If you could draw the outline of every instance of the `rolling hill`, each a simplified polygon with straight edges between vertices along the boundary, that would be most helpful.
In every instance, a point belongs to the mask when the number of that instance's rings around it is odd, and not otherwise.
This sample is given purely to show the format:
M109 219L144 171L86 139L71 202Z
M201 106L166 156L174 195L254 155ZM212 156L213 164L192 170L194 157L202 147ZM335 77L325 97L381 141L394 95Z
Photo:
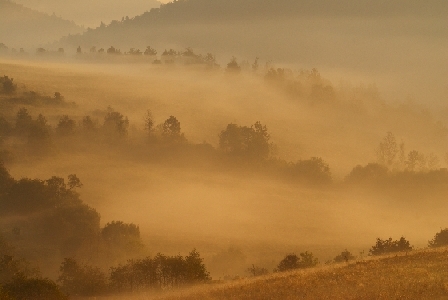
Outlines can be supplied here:
M68 21L54 15L50 15L33 10L8 0L0 0L0 30L2 33L0 36L0 42L11 48L25 48L25 51L34 52L36 47L40 45L44 45L59 39L63 36L70 34L74 34L83 32L83 28L70 21Z
M153 8L159 7L161 3L156 0L121 0L112 2L107 0L81 0L77 1L71 0L67 1L49 0L42 0L38 1L32 0L16 0L15 2L44 13L50 14L55 13L56 15L68 20L72 20L81 25L88 27L97 27L101 22L108 23L113 20L120 20L126 16L132 17L140 14Z
M195 300L200 299L269 299L273 300L280 299L413 299L448 299L448 250L445 248L437 250L424 250L409 254L403 254L351 263L346 265L333 266L275 274L252 279L238 281L227 284L213 286L206 288L198 289L167 297L157 298L166 300L181 299ZM147 297L141 299L152 299Z

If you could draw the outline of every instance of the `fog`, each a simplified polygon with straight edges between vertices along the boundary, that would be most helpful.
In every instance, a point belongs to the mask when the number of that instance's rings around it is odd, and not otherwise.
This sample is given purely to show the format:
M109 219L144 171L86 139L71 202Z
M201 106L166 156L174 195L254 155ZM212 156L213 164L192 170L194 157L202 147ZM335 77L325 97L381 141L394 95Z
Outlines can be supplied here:
M437 231L446 227L448 184L448 67L446 23L433 8L419 13L417 1L402 11L393 7L387 14L378 9L320 9L309 3L298 19L281 5L270 18L265 14L270 2L250 13L227 11L228 18L212 15L192 22L193 11L170 21L184 1L160 8L160 21L138 27L139 18L117 22L119 27L107 26L49 44L39 53L0 48L0 144L0 254L4 255L3 237L15 250L14 255L40 268L43 276L56 280L62 271L58 268L64 259L72 258L107 272L136 259L161 254L182 256L197 248L214 280L248 275L246 268L257 265L272 271L285 254L312 251L322 264L331 260L345 248L358 257L366 255L377 239L406 237L415 248L426 247ZM101 16L75 10L70 3L37 2L33 4L22 0L23 4L42 11L54 8L65 18L83 17L86 22L112 17L113 13L126 13L118 5ZM114 227L129 231L111 237L105 229ZM158 50L157 55L142 55L148 45ZM143 1L128 7L142 12ZM175 55L162 55L162 51L171 47ZM130 48L143 50L135 55Z
M143 129L144 110L151 109L156 124L173 115L180 120L182 130L190 143L206 142L218 148L218 135L230 123L249 125L257 121L267 125L272 141L277 147L277 156L288 161L320 157L329 163L335 181L342 181L354 166L376 161L375 149L389 130L406 144L406 151L417 150L427 154L433 153L440 157L440 166L446 166L443 160L448 144L446 136L446 118L439 118L410 101L396 106L377 98L375 89L369 91L368 87L345 85L337 87L340 99L335 103L314 105L292 98L260 76L249 73L227 74L220 71L204 71L181 66L167 68L147 65L83 65L52 63L2 61L2 70L30 89L46 94L58 91L69 101L77 102L76 108L30 108L35 116L39 111L47 116L49 123L56 125L59 116L67 113L76 119L111 106L128 117L131 125L128 140L136 150L128 153L90 145L85 141L68 150L62 146L54 156L32 160L16 161L8 166L14 177L46 178L76 173L85 185L80 189L81 199L101 213L102 225L115 219L139 224L146 245L153 255L159 251L178 253L197 246L209 258L218 251L231 246L242 248L251 259L262 260L256 252L271 246L269 257L307 247L327 258L332 255L331 249L349 247L362 250L377 237L406 236L417 246L424 246L433 232L444 225L446 189L431 191L425 188L419 193L410 187L383 191L360 188L356 189L305 186L272 176L238 168L232 171L215 165L212 158L182 157L157 162L144 154L150 146L140 141ZM351 97L359 97L357 104L352 102Z
M155 0L108 1L103 0L85 1L69 1L41 0L37 1L33 0L16 0L15 2L38 11L46 13L50 15L54 14L64 19L73 21L81 26L94 28L100 25L100 22L109 23L113 20L121 20L124 16L133 17L151 9L160 6L160 2Z

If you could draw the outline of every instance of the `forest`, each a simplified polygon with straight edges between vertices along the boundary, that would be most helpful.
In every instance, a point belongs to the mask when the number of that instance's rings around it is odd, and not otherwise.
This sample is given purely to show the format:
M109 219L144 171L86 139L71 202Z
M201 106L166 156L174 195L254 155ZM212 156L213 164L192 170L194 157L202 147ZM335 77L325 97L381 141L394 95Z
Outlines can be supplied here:
M375 2L370 1L290 0L173 0L87 1L23 0L0 0L0 299L309 299L420 299L441 299L448 295L448 230L446 220L448 185L447 27L448 2L443 0Z
M138 125L132 123L131 118L111 107L91 109L89 114L79 114L88 110L56 91L49 95L31 90L8 74L0 78L2 114L0 118L1 148L1 214L3 269L2 282L5 295L13 295L17 286L30 285L28 292L46 289L45 297L86 296L105 295L111 293L132 293L148 290L170 290L199 283L211 282L212 277L230 279L242 276L236 274L242 271L248 276L257 276L300 268L310 268L319 264L318 258L310 251L288 254L281 260L271 252L268 257L277 257L277 262L266 263L256 252L262 249L258 246L244 253L240 248L229 248L207 258L208 269L203 258L195 248L186 256L157 253L150 256L151 244L147 245L140 233L140 226L133 222L127 223L119 220L103 221L96 209L82 200L80 192L91 183L80 178L76 174L52 175L47 179L13 178L6 166L18 166L23 160L29 164L64 159L78 161L77 156L94 156L106 161L121 160L125 163L138 163L149 167L185 169L192 173L212 172L227 176L242 176L286 185L295 190L323 191L345 195L373 193L395 198L394 206L420 206L431 198L432 203L441 203L448 191L448 153L425 153L420 150L408 150L404 141L399 139L389 130L371 148L374 159L366 164L353 166L341 177L323 157L315 156L292 161L281 158L279 146L274 143L276 139L266 124L256 121L252 124L239 124L230 122L215 133L217 141L215 145L205 142L197 143L189 140L187 129L176 116L171 115L158 125L151 109L140 113ZM315 69L297 73L285 68L265 68L262 74L257 68L257 60L249 69L242 68L234 57L225 68L203 69L198 72L223 72L223 80L232 80L236 77L255 76L273 91L281 93L290 101L301 101L303 105L320 110L349 105L342 99L342 92ZM403 235L399 240L377 238L376 244L369 249L369 256L398 251L410 251L414 248ZM324 263L351 261L357 257L346 249ZM433 247L446 244L446 230L442 230L431 240L427 236L427 245ZM447 131L443 122L428 122L434 136L446 137ZM416 111L405 111L414 117ZM382 109L397 110L383 105ZM367 98L371 101L381 101L376 98Z

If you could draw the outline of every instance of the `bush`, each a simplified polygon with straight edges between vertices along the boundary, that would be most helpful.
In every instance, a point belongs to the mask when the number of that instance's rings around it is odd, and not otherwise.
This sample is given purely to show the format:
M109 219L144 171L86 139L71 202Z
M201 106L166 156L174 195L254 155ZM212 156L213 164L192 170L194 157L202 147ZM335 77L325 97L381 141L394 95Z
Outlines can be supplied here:
M389 253L408 251L411 251L413 247L409 245L411 244L403 237L402 237L398 240L393 241L392 238L390 238L386 240L382 240L378 237L376 243L369 251L370 255L381 255Z
M318 263L318 259L314 257L312 253L307 251L303 253L300 253L300 258L295 254L288 254L279 264L275 270L274 268L274 272L282 272L290 270L297 269L308 268L316 266Z
M19 277L4 285L3 286L0 292L0 296L4 295L7 297L0 299L6 299L25 300L29 299L38 300L55 300L68 299L66 295L64 295L56 284L52 281L48 279L32 278L27 278Z
M439 233L436 233L435 237L431 240L428 242L428 246L432 248L436 247L447 246L448 244L448 228L444 228L446 229L442 229Z
M345 262L343 261L348 262L350 260L354 260L355 258L346 248L345 251L342 251L341 254L340 254L333 259L335 263Z

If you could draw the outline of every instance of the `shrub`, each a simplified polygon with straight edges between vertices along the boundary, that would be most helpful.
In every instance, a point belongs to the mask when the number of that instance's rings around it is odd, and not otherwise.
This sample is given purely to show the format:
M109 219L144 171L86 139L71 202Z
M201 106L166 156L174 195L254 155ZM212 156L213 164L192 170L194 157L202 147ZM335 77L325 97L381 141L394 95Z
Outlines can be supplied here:
M2 286L2 291L0 292L0 296L3 296L2 293L6 296L6 299L27 300L25 299L42 300L53 300L68 299L66 295L64 295L56 284L52 281L48 279L34 278L30 278L18 277L12 281Z
M432 248L435 247L447 246L448 244L448 228L444 228L446 229L442 229L439 233L436 233L434 238L428 242L428 246Z
M376 243L369 251L370 255L380 255L390 253L407 251L411 251L413 247L409 245L411 244L403 237L402 237L398 240L393 241L392 238L390 238L386 240L382 240L378 237Z
M350 260L354 260L355 258L346 248L345 251L342 251L341 254L337 255L333 260L337 263L342 262L348 262Z
M279 264L275 270L274 268L274 272L282 272L295 269L308 268L316 266L318 263L318 259L314 257L312 253L307 251L303 253L300 253L300 257L293 253L294 254L288 254Z

